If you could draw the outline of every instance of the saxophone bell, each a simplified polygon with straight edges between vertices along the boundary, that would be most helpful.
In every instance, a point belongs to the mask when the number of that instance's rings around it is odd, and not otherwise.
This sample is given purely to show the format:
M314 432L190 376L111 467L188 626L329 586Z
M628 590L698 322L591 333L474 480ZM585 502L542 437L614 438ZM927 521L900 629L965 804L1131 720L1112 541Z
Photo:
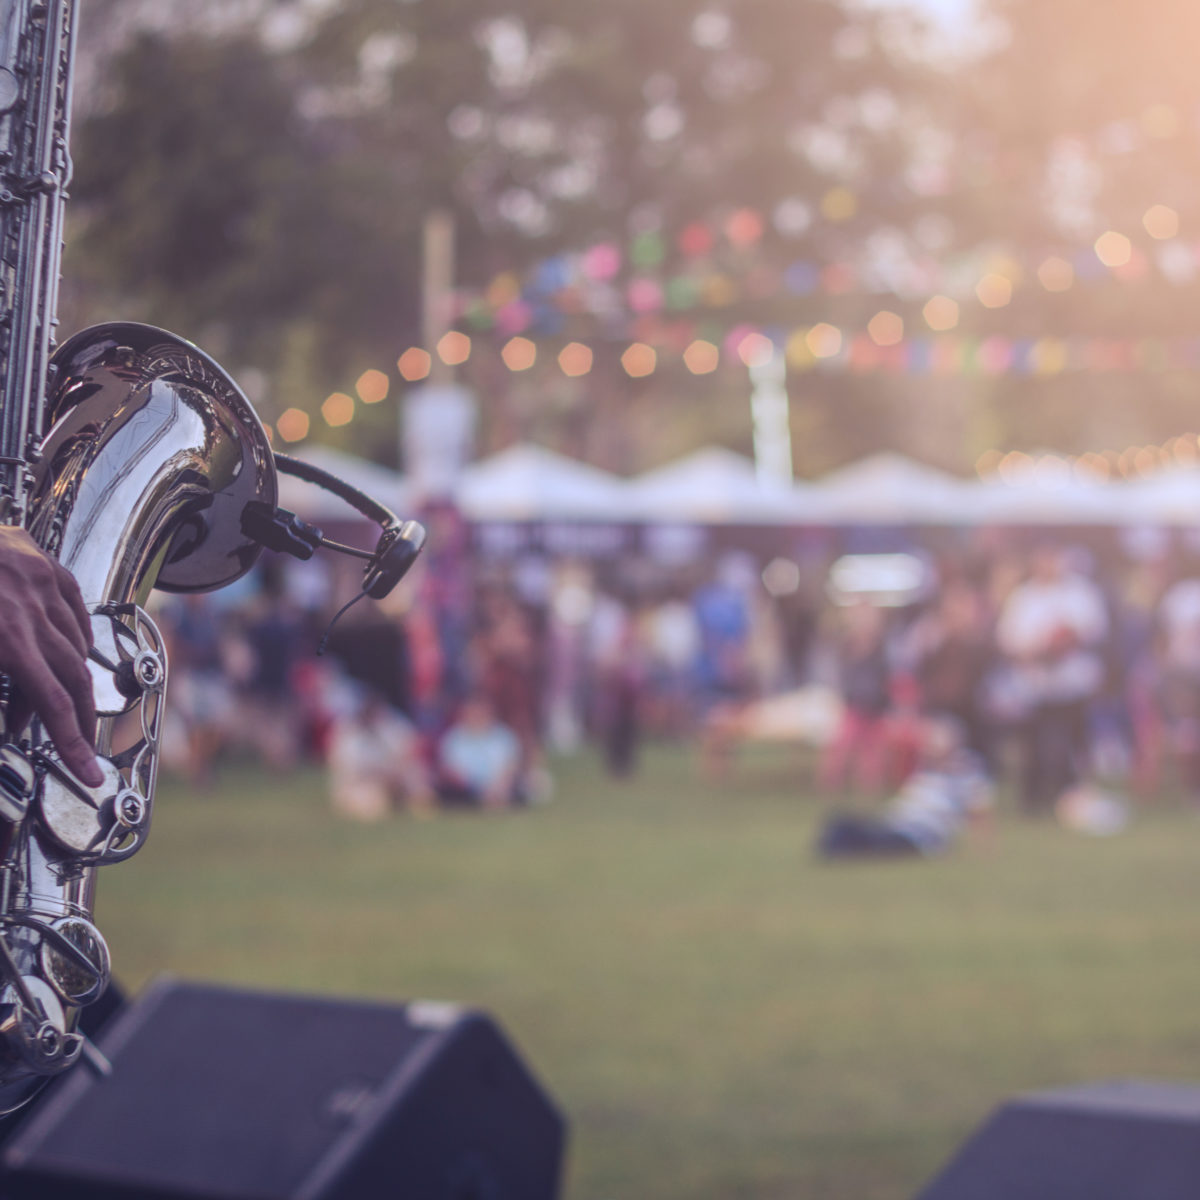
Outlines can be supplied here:
M38 719L14 742L0 748L0 1112L17 1107L48 1077L70 1067L84 1050L77 1028L79 1008L101 995L109 980L109 951L92 918L96 868L127 859L144 845L151 823L167 677L164 639L142 606L153 586L176 591L211 591L245 574L259 557L260 545L242 530L242 514L250 504L274 506L277 491L274 458L262 424L236 385L212 359L181 338L150 326L114 322L83 331L65 342L50 361L51 390L45 401L49 427L30 472L27 526L35 541L74 574L93 619L89 660L97 717L96 747L104 782L90 787L65 766ZM115 745L115 723L131 717L136 731L131 746Z

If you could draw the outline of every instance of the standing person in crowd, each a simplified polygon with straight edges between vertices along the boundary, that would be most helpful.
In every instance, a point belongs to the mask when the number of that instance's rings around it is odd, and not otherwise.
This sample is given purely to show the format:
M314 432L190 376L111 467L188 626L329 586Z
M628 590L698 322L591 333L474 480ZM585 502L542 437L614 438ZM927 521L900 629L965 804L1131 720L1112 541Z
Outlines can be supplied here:
M647 670L646 633L645 614L630 606L626 611L615 658L609 663L598 682L603 691L600 700L605 765L614 777L628 777L634 773L640 744Z
M913 621L904 638L904 658L915 685L920 709L925 715L950 717L961 723L965 744L991 772L996 766L990 724L983 707L983 688L995 651L985 599L980 589L965 578L952 575L945 579L931 606Z
M679 736L691 729L693 714L693 693L696 661L700 648L700 631L695 612L684 597L669 590L647 614L648 690L654 731L670 736Z
M718 560L713 578L699 587L691 598L700 640L695 667L695 691L701 730L700 746L702 769L711 779L722 780L729 770L731 743L725 731L734 726L752 694L751 629L750 592L758 573L745 555L728 551Z
M264 559L261 578L261 594L248 616L244 632L252 657L245 689L250 729L258 751L273 768L289 769L295 765L300 751L300 716L293 680L293 669L305 650L303 615L289 595L285 583L282 558Z
M1153 796L1160 784L1164 733L1161 709L1160 664L1163 643L1160 634L1160 604L1172 578L1171 556L1164 551L1135 559L1122 579L1113 640L1121 665L1124 704L1128 717L1131 783L1140 797Z
M497 713L503 713L506 725L519 739L521 772L544 769L542 761L540 708L541 694L541 665L538 646L529 618L517 601L506 593L494 598L484 619L484 623L474 642L473 651L478 687L487 696Z
M749 588L757 577L753 567L739 554L727 553L718 561L713 579L699 588L692 599L699 635L699 651L697 659L697 682L704 699L711 705L726 703L740 704L748 698L751 682L749 651L751 628L748 598Z
M214 776L214 761L227 739L233 712L233 692L225 670L222 638L211 598L204 593L181 596L168 612L167 635L171 671L172 700L183 726L186 742L187 770L192 783L199 787L211 786Z
M888 717L891 700L891 667L888 656L886 615L883 610L863 599L835 611L836 627L833 643L836 689L842 702L842 714L831 743L827 746L818 772L822 788L837 791L851 783L873 793L881 790L888 775L889 735Z
M1165 591L1158 608L1160 647L1159 684L1160 708L1168 748L1177 765L1181 783L1193 798L1200 799L1200 577L1189 573L1178 579Z
M1046 543L1034 549L1028 577L1013 588L1002 606L997 627L997 645L1007 661L1015 694L1020 697L1023 713L1016 730L1022 753L1021 802L1027 813L1050 812L1056 800L1083 777L1088 737L1088 707L1104 683L1104 663L1100 646L1110 627L1104 596L1092 580L1070 567L1063 547Z
M378 603L355 605L335 627L330 636L328 650L348 675L376 693L394 710L409 716L415 712L409 640L393 595Z
M642 684L646 678L636 613L626 600L602 591L596 597L588 633L589 664L592 684L591 724L601 748L607 769L614 775L628 775L632 770L639 732Z

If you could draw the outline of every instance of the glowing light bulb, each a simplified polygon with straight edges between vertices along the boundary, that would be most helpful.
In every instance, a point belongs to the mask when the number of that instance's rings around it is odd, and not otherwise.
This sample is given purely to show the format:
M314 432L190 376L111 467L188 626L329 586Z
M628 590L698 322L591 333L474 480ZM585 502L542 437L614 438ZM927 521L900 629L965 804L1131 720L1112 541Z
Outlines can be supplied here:
M1110 230L1100 235L1096 240L1094 247L1096 255L1103 264L1111 268L1122 266L1128 263L1132 256L1132 244L1129 238L1118 232Z
M536 363L537 352L535 344L530 340L521 336L517 336L510 339L501 350L501 357L506 366L513 372L529 370Z
M1143 217L1143 224L1148 234L1158 240L1166 240L1176 237L1179 231L1180 221L1178 213L1173 209L1165 205L1157 204L1147 210Z
M976 286L976 294L980 302L984 307L993 309L1003 307L1010 303L1012 298L1013 286L1011 280L1002 275L994 273L988 273L981 278Z
M294 407L286 410L280 415L276 422L276 429L280 437L287 442L297 442L308 436L310 425L310 418L304 411Z
M572 342L564 346L558 357L558 362L563 373L569 377L577 377L585 375L591 371L593 364L593 352L589 346L579 342Z
M902 318L896 313L886 310L882 310L871 319L867 327L867 332L876 345L883 347L897 345L902 341L904 334L904 323Z
M947 331L957 326L959 319L959 304L951 298L943 295L935 295L924 305L923 316L928 326L933 330L939 332Z
M332 427L347 425L353 418L355 405L354 399L345 393L335 392L330 395L321 406L321 414L326 423Z
M647 376L653 373L657 365L657 354L653 348L643 343L635 342L627 348L621 358L622 366L630 377L639 378Z
M683 356L684 362L689 371L696 375L709 374L716 370L719 363L719 348L711 342L701 339L696 339L685 350Z
M744 337L738 345L737 350L738 356L747 367L763 366L773 358L775 350L771 339L759 332L751 332Z
M356 383L356 390L359 397L366 405L380 402L387 397L389 390L389 379L385 373L376 369L369 369L361 374Z
M471 340L469 336L457 330L451 330L444 334L438 342L436 348L438 355L445 364L453 366L461 365L469 359L471 352Z
M815 358L821 359L834 357L841 349L843 341L843 336L840 330L830 324L822 322L812 327L806 336L807 345Z
M408 382L416 382L425 378L429 375L432 365L432 359L428 352L418 347L411 347L402 354L397 361L397 367L403 379Z

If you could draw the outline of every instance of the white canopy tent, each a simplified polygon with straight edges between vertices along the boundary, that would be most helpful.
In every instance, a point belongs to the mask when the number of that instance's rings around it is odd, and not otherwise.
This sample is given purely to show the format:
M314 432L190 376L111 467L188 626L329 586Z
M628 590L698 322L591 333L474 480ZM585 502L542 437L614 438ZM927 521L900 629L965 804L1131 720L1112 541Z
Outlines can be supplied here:
M917 462L897 453L886 452L869 456L830 473L812 485L817 512L824 522L842 524L958 524L971 522L976 486L948 473Z
M788 487L760 479L751 460L721 447L707 447L629 480L533 444L521 443L466 468L455 495L466 517L474 522L523 521L697 525L1005 525L1200 526L1200 466L1175 465L1133 482L1080 479L1068 470L1031 475L1017 482L965 480L895 453L874 454L813 481ZM342 478L403 516L413 513L416 497L402 474L346 452L315 444L302 447L295 455ZM281 473L279 504L316 523L355 519L356 512L342 500L316 487Z
M455 494L468 520L565 520L622 521L629 517L628 485L617 476L533 444L523 442L466 468Z
M1168 467L1146 478L1110 485L1119 522L1126 524L1159 525L1200 525L1200 467L1180 465Z
M630 485L630 502L638 519L717 524L785 524L804 521L806 496L815 490L802 486L794 489L761 480L749 459L723 448L708 447L637 477Z
M974 484L970 521L981 524L1060 525L1115 525L1127 523L1130 518L1120 496L1123 486L1065 476L1045 479L1031 478L1013 483L993 479Z

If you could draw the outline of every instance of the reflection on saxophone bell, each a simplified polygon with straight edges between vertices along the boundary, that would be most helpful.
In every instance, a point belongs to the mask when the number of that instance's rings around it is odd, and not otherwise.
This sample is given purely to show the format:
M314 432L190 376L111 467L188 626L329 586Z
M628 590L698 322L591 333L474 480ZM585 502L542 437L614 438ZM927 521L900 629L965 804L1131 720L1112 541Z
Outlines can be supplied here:
M0 1110L21 1104L42 1080L75 1062L85 1046L76 1029L79 1007L100 996L108 982L109 960L103 937L92 921L95 869L127 858L144 844L151 818L167 667L162 639L142 606L152 587L175 591L207 591L236 580L254 565L260 546L241 530L247 504L275 506L276 472L267 436L246 398L211 359L182 339L148 326L110 323L74 335L54 354L46 413L48 429L30 480L26 526L38 544L72 572L93 615L92 675L98 717L96 747L106 778L100 787L87 787L64 766L36 720L20 740L0 749ZM116 747L113 730L119 717L138 731L132 745Z

